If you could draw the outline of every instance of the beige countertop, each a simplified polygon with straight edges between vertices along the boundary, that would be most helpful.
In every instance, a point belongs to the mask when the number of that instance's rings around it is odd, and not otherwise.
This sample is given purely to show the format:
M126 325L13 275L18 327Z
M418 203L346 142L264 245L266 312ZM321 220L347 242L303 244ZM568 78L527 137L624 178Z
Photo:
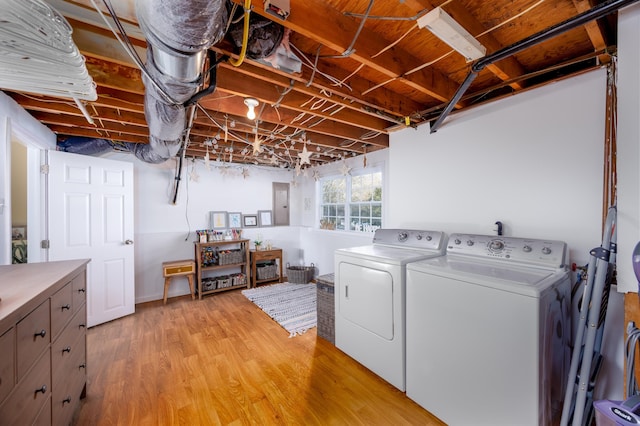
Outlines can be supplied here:
M22 307L36 308L47 297L41 296L46 289L57 290L56 286L61 288L84 268L91 259L79 259L73 260L9 265L0 265L0 323L12 317L14 313ZM1 335L4 330L0 330Z

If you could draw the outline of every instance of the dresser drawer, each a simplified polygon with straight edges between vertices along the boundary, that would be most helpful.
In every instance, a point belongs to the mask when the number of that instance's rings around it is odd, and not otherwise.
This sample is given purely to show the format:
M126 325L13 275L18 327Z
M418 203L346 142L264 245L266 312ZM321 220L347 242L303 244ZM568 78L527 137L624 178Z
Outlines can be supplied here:
M52 338L55 338L62 330L73 315L72 302L73 304L72 287L71 281L61 289L56 292L51 298L51 320Z
M41 410L38 416L34 422L33 422L32 426L49 426L52 424L51 417L51 398L47 398L47 400Z
M71 367L66 372L65 377L53 384L52 397L52 413L55 425L68 425L71 421L74 412L79 403L86 381L86 365L83 346L83 351L78 350L74 353L70 361Z
M73 303L73 309L77 311L80 306L86 302L86 274L83 272L75 277L72 281Z
M68 379L67 374L72 370L76 370L81 363L85 363L86 337L86 304L84 304L71 321L67 327L60 336L52 345L52 361L51 359L54 390L61 383Z
M0 403L4 400L13 388L15 381L15 369L14 365L15 343L15 330L13 327L1 336L0 337Z
M10 425L25 424L31 424L40 412L43 405L50 399L51 393L50 368L50 356L48 348L36 362L33 369L32 368L21 383L16 387L14 391L0 407L0 418L4 424Z
M33 363L47 347L50 342L50 312L49 301L48 299L40 305L19 322L17 324L17 380L19 381L27 372Z

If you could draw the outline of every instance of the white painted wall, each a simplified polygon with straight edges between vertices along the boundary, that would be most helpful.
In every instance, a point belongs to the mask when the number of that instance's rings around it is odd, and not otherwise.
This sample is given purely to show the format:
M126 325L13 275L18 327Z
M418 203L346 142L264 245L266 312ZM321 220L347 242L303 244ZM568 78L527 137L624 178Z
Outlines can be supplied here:
M408 129L391 135L390 162L389 223L394 226L444 230L448 233L457 232L492 234L495 221L503 221L505 236L557 239L568 242L572 261L582 265L588 262L589 250L601 243L601 213L606 71L598 71L553 84L461 113L450 116L436 134L430 134L428 126L421 126L418 130Z
M135 211L136 303L162 299L164 279L161 266L163 261L194 258L195 230L209 228L209 211L241 212L245 214L255 214L259 210L272 210L272 182L290 182L293 176L291 171L250 166L246 166L248 173L246 179L241 173L242 167L230 167L226 169L213 163L208 171L203 161L187 161L184 167L176 204L172 203L175 163L170 161L160 165L147 164L128 154L112 154L108 157L134 163ZM283 262L296 265L304 263L300 257L299 229L295 227L264 227L244 230L243 237L252 240L259 234L275 246L283 249ZM169 297L188 294L189 290L186 278L180 277L173 280L169 292ZM296 194L292 187L291 196L291 217L298 217ZM197 181L192 178L194 167Z
M632 256L633 249L640 239L640 90L640 24L640 5L635 4L620 11L618 15L618 66L618 131L617 135L618 211L618 255L617 270L618 288L624 292L638 292L638 281L633 271Z
M391 227L443 230L447 233L458 232L492 234L496 220L503 221L505 236L557 239L567 242L569 249L569 262L585 266L589 260L589 251L601 244L601 222L606 75L605 69L593 72L457 114L451 115L437 133L431 135L427 126L391 134L389 162L388 223ZM596 391L596 398L622 399L624 356L622 350L623 317L622 296L613 287L603 347L605 359Z

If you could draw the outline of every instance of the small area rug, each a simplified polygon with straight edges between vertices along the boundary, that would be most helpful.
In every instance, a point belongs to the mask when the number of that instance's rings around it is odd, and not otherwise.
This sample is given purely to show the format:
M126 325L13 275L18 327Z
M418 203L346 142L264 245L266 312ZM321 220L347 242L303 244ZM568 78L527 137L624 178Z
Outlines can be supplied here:
M316 296L317 292L315 283L307 284L296 284L288 283L283 283L242 290L242 294L248 299L254 303L280 325L290 333L290 338L303 333L317 325Z

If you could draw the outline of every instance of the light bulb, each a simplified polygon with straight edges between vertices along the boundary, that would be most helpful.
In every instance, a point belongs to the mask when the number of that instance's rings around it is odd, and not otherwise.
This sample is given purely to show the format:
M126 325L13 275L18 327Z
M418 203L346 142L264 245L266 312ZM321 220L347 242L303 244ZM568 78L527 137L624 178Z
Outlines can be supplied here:
M253 120L256 118L255 109L259 104L259 102L254 98L245 98L244 101L245 104L248 108L247 115L246 115L248 119Z

